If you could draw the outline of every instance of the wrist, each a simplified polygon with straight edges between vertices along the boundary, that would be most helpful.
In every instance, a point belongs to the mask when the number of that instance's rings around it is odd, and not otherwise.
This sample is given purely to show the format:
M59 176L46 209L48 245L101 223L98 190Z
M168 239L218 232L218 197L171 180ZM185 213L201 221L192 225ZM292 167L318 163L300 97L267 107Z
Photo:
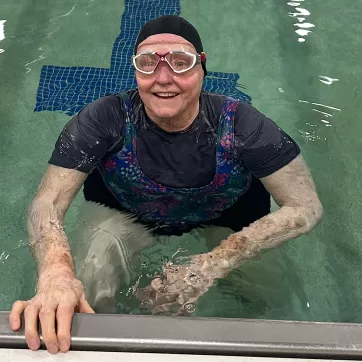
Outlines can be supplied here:
M67 271L72 271L74 274L74 265L72 256L70 253L70 251L62 248L58 248L56 249L50 250L40 258L38 258L38 271L39 275L44 273L44 271L48 272Z
M241 234L241 233L235 233L231 235L226 239L221 242L219 246L216 247L209 253L215 264L219 266L219 274L224 275L236 268L240 265L241 261L249 259L255 256L257 252L255 243L251 242L249 238Z
M37 290L43 289L44 287L47 288L52 281L60 279L72 279L76 278L75 274L73 270L67 267L61 266L63 265L57 266L56 265L53 267L49 267L42 270L39 274L39 276L37 282Z
M200 271L205 275L213 279L219 279L223 278L227 275L230 270L229 265L228 258L224 257L218 248L218 247L207 253L200 255L200 260L199 262L201 265Z
M43 265L39 270L39 279L45 278L58 275L65 275L74 276L75 274L73 266L66 263L55 263L51 264Z

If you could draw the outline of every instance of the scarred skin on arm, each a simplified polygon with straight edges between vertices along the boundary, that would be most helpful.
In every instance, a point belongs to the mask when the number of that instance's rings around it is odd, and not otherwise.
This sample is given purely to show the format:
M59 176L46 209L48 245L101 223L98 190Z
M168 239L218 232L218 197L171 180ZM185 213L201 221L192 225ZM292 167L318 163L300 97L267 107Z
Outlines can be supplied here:
M30 248L36 260L38 272L37 291L35 296L27 301L15 301L9 316L9 322L12 330L18 330L21 325L20 315L24 313L25 321L25 336L30 349L37 350L41 344L38 329L38 320L40 321L43 339L49 352L54 353L59 351L66 352L70 347L70 335L71 323L74 312L89 313L95 313L86 300L83 285L76 277L70 247L63 226L64 216L72 201L82 185L87 175L77 170L72 170L50 165L47 170L39 186L38 191L29 209L28 222L28 231Z
M180 265L169 263L164 266L163 273L155 278L149 287L142 289L138 292L138 297L143 300L147 300L154 314L169 312L175 304L179 307L177 314L189 314L189 308L193 309L198 299L207 292L217 279L223 278L232 270L239 267L241 263L251 259L261 251L277 247L290 240L310 232L321 222L323 215L323 208L318 196L311 174L302 156L298 156L284 168L261 180L278 205L280 209L267 215L244 228L239 232L232 234L218 246L208 253L191 256L190 262L186 265Z
M207 254L210 259L217 259L220 263L220 276L223 276L231 270L239 266L240 262L253 257L263 250L277 247L287 241L309 233L320 223L323 217L323 207L319 199L315 185L310 172L303 158L300 154L291 162L286 166L271 175L261 179L262 182L280 208L280 209L267 215L244 228L240 232L232 234L217 247Z
M74 272L74 267L69 244L67 237L64 231L63 222L66 211L88 175L77 170L72 170L50 165L47 170L39 186L37 194L32 203L29 209L28 222L28 234L30 247L37 263L38 271L39 276L45 270L56 267Z

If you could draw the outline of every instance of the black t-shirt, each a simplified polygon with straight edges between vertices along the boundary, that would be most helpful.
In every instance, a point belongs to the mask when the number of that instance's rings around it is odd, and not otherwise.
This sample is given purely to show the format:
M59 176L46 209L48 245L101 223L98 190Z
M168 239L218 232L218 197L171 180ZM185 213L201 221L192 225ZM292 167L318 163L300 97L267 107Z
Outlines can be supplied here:
M200 98L200 110L196 119L187 129L180 132L166 132L155 124L146 114L137 90L128 91L131 100L135 124L136 126L137 158L141 169L146 176L156 182L174 188L190 188L204 186L211 182L214 176L216 167L216 142L219 119L225 96L202 91ZM286 165L299 154L300 150L296 142L271 120L248 103L239 103L235 119L235 140L236 150L241 162L253 174L253 181L248 191L230 208L224 211L220 217L210 223L229 227L238 230L270 212L270 196L258 179L270 175ZM98 202L117 209L124 210L105 186L96 166L99 161L122 148L125 128L125 107L120 97L116 95L108 95L98 99L84 108L66 124L57 141L49 163L66 168L74 168L89 174L84 186L85 199Z

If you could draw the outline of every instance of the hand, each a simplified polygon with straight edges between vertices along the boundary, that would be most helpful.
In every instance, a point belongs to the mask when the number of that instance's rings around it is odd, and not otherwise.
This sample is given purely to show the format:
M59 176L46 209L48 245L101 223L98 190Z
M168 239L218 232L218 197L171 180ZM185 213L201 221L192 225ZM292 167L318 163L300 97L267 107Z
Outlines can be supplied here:
M16 301L13 305L9 318L10 326L14 331L18 330L21 326L21 315L24 311L25 323L25 335L28 345L31 350L36 350L40 348L40 339L37 326L39 317L41 326L43 339L47 348L50 353L57 353L59 349L63 352L67 352L70 347L70 335L71 323L74 312L87 313L95 313L86 300L82 284L70 270L61 271L53 269L49 271L46 271L40 276L35 297L27 301ZM57 322L57 331L54 323Z
M152 314L168 313L175 308L177 308L176 315L186 315L195 312L195 304L200 297L205 294L214 283L215 279L222 275L217 264L213 262L213 256L210 254L194 255L190 264L186 265L175 265L171 263L167 263L163 268L163 273L160 275L155 275L155 277L149 286L136 292L137 298L141 300L143 306L152 308Z

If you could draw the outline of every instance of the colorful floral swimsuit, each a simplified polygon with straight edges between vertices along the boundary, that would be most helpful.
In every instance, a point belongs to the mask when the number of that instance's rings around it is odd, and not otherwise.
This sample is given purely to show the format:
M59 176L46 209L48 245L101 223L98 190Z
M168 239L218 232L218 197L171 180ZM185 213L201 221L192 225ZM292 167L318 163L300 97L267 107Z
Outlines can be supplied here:
M234 142L234 118L239 101L229 98L225 99L219 121L216 151L216 171L213 180L208 184L199 188L172 188L154 182L143 173L139 166L136 155L136 127L133 121L133 113L130 98L124 93L120 95L125 104L127 115L125 122L125 135L123 147L120 151L103 160L98 166L99 171L108 189L124 208L137 215L141 221L163 227L187 228L187 225L198 225L220 216L221 212L232 206L249 187L251 180L251 172L245 169L237 157Z

